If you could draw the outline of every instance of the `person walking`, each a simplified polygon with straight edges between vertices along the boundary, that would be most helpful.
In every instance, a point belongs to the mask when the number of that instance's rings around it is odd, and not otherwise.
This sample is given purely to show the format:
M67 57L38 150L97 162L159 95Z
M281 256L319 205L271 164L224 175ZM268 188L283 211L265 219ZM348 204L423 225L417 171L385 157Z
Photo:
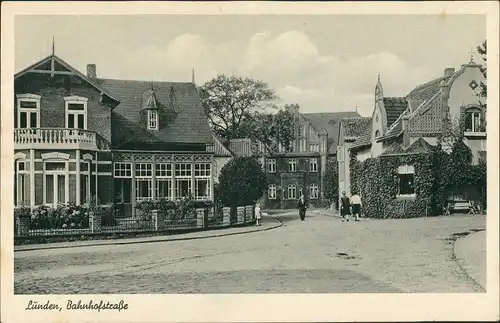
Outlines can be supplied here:
M342 193L340 210L342 219L342 222L349 221L350 209L350 200L345 191L342 192Z
M362 205L360 196L356 193L354 193L351 197L352 214L355 216L355 221L359 221L360 211L361 213L361 207Z
M305 220L305 216L307 207L306 202L304 198L303 194L301 194L299 199L298 204L299 213L301 221L303 221Z
M255 209L256 225L259 226L261 225L260 221L261 221L262 214L261 209L259 201L257 204L256 202Z

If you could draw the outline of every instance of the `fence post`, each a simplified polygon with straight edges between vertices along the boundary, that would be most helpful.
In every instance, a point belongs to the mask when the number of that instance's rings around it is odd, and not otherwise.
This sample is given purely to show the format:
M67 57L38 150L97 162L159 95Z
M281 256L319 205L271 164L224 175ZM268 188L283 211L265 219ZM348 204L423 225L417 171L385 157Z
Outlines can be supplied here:
M204 226L204 209L200 208L196 209L196 218L197 228L203 228Z
M237 221L238 225L239 223L243 223L244 221L244 207L242 206L238 206L237 209Z
M100 210L95 210L90 212L89 215L89 219L91 231L93 233L100 232L102 227L102 209L98 209Z
M231 224L231 208L229 207L224 207L222 208L223 214L223 226L230 226Z

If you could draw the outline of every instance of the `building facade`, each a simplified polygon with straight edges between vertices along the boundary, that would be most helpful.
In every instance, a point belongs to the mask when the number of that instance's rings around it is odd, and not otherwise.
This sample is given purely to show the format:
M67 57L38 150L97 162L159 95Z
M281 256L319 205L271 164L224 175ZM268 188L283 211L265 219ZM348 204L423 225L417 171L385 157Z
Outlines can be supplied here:
M472 61L470 63L462 65L460 69L446 68L441 76L417 87L411 91L404 97L385 97L380 77L375 87L374 108L370 122L364 126L364 131L356 134L355 139L343 137L339 148L359 162L372 158L381 158L400 157L430 153L433 147L437 145L441 138L443 150L449 152L453 141L452 128L458 128L459 124L464 123L464 141L471 150L473 158L473 164L477 164L480 159L486 159L486 141L485 112L484 108L485 98L478 97L476 88L481 81L485 82L480 66ZM403 164L397 167L396 193L394 199L418 200L419 197L415 185L419 175L415 165ZM350 175L351 167L345 163L348 158L347 154L339 163L339 179L346 182ZM368 181L368 178L357 178L357 182ZM347 185L339 182L339 189ZM344 131L348 132L348 125Z
M119 204L125 214L133 214L137 203L144 200L163 198L174 199L190 196L199 199L213 199L214 140L194 83L154 82L108 79L98 78L95 64L88 64L86 75L80 72L56 55L52 54L14 75L14 110L15 206L57 205L72 202L78 205L88 203L96 196L100 204Z

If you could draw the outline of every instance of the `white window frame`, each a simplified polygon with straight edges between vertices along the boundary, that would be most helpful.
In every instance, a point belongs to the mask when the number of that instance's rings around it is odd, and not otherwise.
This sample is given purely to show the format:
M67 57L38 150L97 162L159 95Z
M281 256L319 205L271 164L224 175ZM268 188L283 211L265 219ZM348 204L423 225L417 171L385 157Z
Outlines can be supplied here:
M54 159L43 159L43 205L57 206L59 204L67 204L69 201L69 183L68 160ZM47 175L53 175L53 203L47 203ZM59 181L58 181L57 177L64 174L65 180L65 195L64 197L65 201L59 201L58 196ZM64 170L47 170L46 167L47 163L63 163L65 166Z
M288 168L289 172L296 172L297 170L297 159L293 158L290 158L288 161Z
M136 191L135 197L136 201L154 200L153 183L153 171L154 171L152 163L136 163L134 171L135 173L135 185ZM139 185L142 181L147 183L147 196L139 196L140 189Z
M180 183L183 182L187 182L188 184L188 195L193 193L192 190L193 186L192 188L193 183L192 182L193 168L194 168L192 163L176 163L175 165L174 163L175 185L175 189L176 195L175 193L176 198L188 197L182 195L180 189ZM187 169L185 166L188 166ZM184 166L184 167L180 167L180 166ZM179 170L178 168L179 165Z
M273 200L277 198L277 188L275 184L269 184L268 187L268 198L269 200Z
M91 196L91 192L90 188L91 184L90 185L91 171L91 161L89 160L82 160L80 165L87 165L87 171L83 170L81 166L80 167L80 176L83 176L83 180L80 185L85 182L86 184L86 191L85 189L86 198L85 200L81 200L81 204L89 204L90 202ZM80 198L82 199L82 195Z
M312 172L318 172L318 159L314 157L313 157L309 159L309 171Z
M158 130L158 111L154 110L148 110L147 117L148 130Z
M287 199L292 200L293 200L297 199L297 186L294 184L289 184L287 188ZM293 192L293 194L290 193Z
M64 97L65 103L65 128L69 128L69 114L75 115L74 124L75 127L70 129L81 129L77 128L78 124L78 119L76 116L80 115L84 115L84 126L83 130L87 130L88 120L88 109L87 111L88 98L77 96L71 96L67 97ZM80 111L81 110L69 110L69 104L76 104L83 105L84 109Z
M17 123L16 127L21 129L21 113L26 113L26 118L27 122L26 124L26 128L31 128L30 122L31 118L28 117L30 113L36 113L37 125L36 129L41 127L40 122L40 108L41 96L34 94L27 93L23 94L16 94L17 102ZM21 106L22 102L36 102L36 109L30 108L22 108Z
M212 165L209 163L194 163L195 186L195 194L194 198L197 200L204 200L211 199L211 179ZM198 195L198 187L200 183L206 183L207 190L205 195Z
M415 181L415 171L414 166L405 164L406 165L402 165L398 166L398 192L397 196L400 197L416 197L415 188L414 186L414 193L410 194L400 194L400 179L399 175L413 175L413 184Z
M316 184L311 184L310 187L309 194L310 192L309 198L312 199L318 199L319 197L319 186Z
M268 172L269 173L276 173L276 159L267 159L267 163L268 167L267 166Z
M128 162L115 162L114 165L114 170L113 172L114 178L132 178L132 163Z
M472 124L471 125L467 125L466 127L470 126L471 131L467 131L465 132L472 133L476 133L481 131L476 130L476 125L474 121L477 119L478 121L478 127L480 127L482 126L481 121L481 110L480 112L478 108L469 108L469 109L465 111L465 117L467 118L468 115L471 115L471 120Z
M155 176L156 180L155 187L155 197L158 199L164 198L172 200L173 194L173 183L172 179L173 171L173 163L155 163ZM160 183L166 183L168 189L167 196L160 196Z
M29 161L22 159L16 159L15 162L16 172L15 176L16 186L16 203L15 207L20 207L24 205L24 201L27 197L27 189L29 182L26 175L30 175L30 170L27 170L27 166ZM20 168L20 163L24 164L24 168L22 171ZM21 177L22 179L23 185L21 185Z

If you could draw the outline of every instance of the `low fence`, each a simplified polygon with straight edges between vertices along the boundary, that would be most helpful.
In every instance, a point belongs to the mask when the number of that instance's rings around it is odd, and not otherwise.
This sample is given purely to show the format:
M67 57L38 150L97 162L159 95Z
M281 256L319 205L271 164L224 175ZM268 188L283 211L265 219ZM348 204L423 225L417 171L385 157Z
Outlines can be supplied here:
M226 207L217 204L208 207L185 210L169 210L165 211L153 210L146 212L136 211L134 216L126 217L119 209L112 206L103 207L93 211L79 207L58 213L47 208L31 210L15 210L14 237L19 238L62 236L72 236L76 237L89 235L135 233L161 232L174 233L178 232L206 230L251 224L255 221L254 212L254 206L243 206L235 208Z

